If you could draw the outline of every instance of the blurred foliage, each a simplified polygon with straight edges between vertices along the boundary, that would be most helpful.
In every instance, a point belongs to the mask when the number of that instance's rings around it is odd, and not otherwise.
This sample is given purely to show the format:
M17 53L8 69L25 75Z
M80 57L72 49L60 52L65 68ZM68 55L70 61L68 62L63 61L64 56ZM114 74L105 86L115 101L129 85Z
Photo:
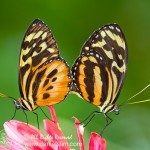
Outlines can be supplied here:
M119 24L124 32L128 43L129 53L129 62L128 69L124 85L120 96L117 102L119 104L133 95L150 83L150 33L150 0L134 0L118 1L120 0L106 1L95 0L71 1L67 0L59 1L43 0L21 1L17 1L1 1L0 17L1 21L0 26L0 87L0 91L9 95L17 98L19 97L18 80L18 64L21 42L28 25L36 18L42 19L51 29L57 41L61 55L69 64L71 66L78 55L82 46L94 30L106 24L115 22ZM150 146L150 129L149 131L150 121L149 117L150 113L150 103L140 103L142 104L128 105L121 107L120 115L116 116L113 112L110 116L114 121L105 131L103 136L107 141L107 149L110 150L116 149L127 150L149 150ZM66 136L73 134L73 139L71 140L77 142L76 133L72 116L75 116L82 121L85 118L93 111L99 109L74 95L69 95L66 100L59 104L54 106L56 110L60 124L60 125ZM14 112L14 106L11 100L0 98L0 130L3 130L3 123L11 118ZM95 117L86 128L84 136L86 145L87 145L91 130L98 132L104 126L105 122L103 115ZM136 101L150 98L150 88L133 100ZM30 124L37 126L36 118L32 113L28 112L27 114L29 119ZM16 120L26 121L23 112L19 110L15 118ZM39 115L41 124L44 117L40 110L36 110ZM44 111L48 114L47 108L45 106ZM72 147L77 149L77 147Z

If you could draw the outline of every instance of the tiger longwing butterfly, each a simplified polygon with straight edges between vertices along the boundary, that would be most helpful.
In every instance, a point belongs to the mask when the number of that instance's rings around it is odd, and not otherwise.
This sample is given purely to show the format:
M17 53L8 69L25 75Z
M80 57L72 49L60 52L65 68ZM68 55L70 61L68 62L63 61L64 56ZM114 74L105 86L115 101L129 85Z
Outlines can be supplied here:
M97 114L103 113L106 119L107 123L105 127L113 120L106 114L109 112L115 111L118 112L120 108L115 103L118 97L124 81L125 75L127 69L128 59L128 55L127 44L123 33L119 25L115 24L109 24L99 29L92 34L83 46L81 52L79 56L74 63L72 69L73 81L73 85L72 94L74 92L83 98L83 99L100 108L100 111L96 111L92 113L92 117L90 120Z
M27 30L24 37L21 47L20 55L19 68L19 86L21 98L17 99L13 98L17 109L21 108L24 110L33 111L40 106L54 105L60 102L65 99L70 90L71 82L71 74L70 69L65 60L60 56L57 45L52 33L45 23L38 19L35 19L31 24ZM12 98L1 93L0 96L5 97Z

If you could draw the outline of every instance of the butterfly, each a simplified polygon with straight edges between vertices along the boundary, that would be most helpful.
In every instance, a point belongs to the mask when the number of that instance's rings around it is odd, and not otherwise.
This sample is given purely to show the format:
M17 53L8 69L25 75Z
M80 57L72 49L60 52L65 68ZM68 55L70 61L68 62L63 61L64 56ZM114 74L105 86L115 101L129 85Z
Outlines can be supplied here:
M42 106L53 105L58 103L65 99L70 90L71 84L71 72L69 67L67 63L60 55L58 49L57 44L52 33L45 23L38 19L35 19L31 24L25 33L21 47L19 62L19 87L21 98L14 99L14 103L17 109L22 108L20 109L27 110L33 112L37 107ZM5 97L12 98L1 93L0 96Z
M85 100L90 103L100 108L100 111L95 111L89 116L93 116L90 120L97 114L103 113L106 119L107 123L105 127L113 120L106 114L113 111L119 112L119 106L115 103L120 93L124 80L128 64L128 50L126 40L124 34L119 25L115 24L110 24L104 26L93 33L85 43L83 46L79 56L74 63L72 69L73 81L73 85L72 92L77 94Z

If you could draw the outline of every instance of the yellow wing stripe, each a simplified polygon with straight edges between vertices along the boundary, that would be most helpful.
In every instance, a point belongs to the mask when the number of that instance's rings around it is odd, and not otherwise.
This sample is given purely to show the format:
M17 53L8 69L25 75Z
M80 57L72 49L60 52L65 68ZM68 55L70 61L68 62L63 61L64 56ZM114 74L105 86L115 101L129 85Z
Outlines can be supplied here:
M105 30L105 31L109 37L113 40L117 42L118 46L122 47L125 51L125 42L120 36L113 33L109 30Z
M84 82L85 75L84 71L85 67L85 65L81 64L79 67L79 74L78 81L80 85L80 88L83 96L87 101L88 99L88 94L86 90L86 86ZM87 61L87 57L83 57L82 61L83 63L86 59Z
M100 76L100 69L97 65L94 69L94 80L95 78L94 87L94 94L95 96L93 100L93 104L97 106L99 106L101 103L100 99L102 98L102 87L103 83Z

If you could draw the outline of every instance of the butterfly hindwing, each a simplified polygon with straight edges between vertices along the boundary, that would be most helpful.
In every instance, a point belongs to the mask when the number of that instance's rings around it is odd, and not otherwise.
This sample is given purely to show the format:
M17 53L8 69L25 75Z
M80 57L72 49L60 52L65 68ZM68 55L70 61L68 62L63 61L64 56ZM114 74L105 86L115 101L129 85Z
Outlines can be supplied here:
M101 104L102 98L102 92L103 94L102 87L102 80L106 82L108 82L107 72L105 71L105 67L106 67L103 63L104 60L99 61L99 54L95 51L81 55L81 56L76 60L72 69L73 75L74 88L76 88L75 91L80 94L83 98L89 102L93 103L93 104L98 106ZM107 92L105 95L106 96ZM101 98L101 102L100 100ZM103 76L100 76L101 75ZM104 88L103 89L104 91ZM104 98L104 95L103 96Z
M65 97L68 93L70 86L70 80L71 82L70 74L70 70L68 66L64 60L60 57L55 57L50 59L45 62L40 66L38 68L33 74L32 79L30 83L30 90L28 91L32 92L28 95L34 95L32 96L38 106L42 106L51 105L61 102Z
M124 80L125 75L127 68L127 46L125 38L123 33L120 28L117 24L111 24L103 27L94 32L88 40L84 45L80 54L80 55L75 62L72 68L73 80L73 90L81 95L81 97L91 103L97 106L107 105L115 103L116 100L118 96Z

